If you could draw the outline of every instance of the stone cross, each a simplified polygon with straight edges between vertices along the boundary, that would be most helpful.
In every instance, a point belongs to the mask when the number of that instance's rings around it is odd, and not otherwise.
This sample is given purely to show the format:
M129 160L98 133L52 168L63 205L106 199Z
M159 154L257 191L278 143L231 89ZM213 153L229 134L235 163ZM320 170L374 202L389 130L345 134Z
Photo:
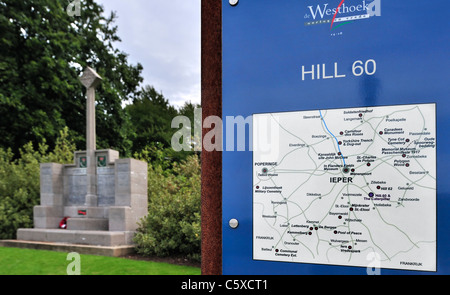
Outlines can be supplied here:
M93 68L87 67L80 79L81 83L87 88L87 96L86 119L86 147L87 169L87 192L85 200L85 206L98 206L97 188L96 165L95 153L96 149L96 133L95 110L95 89L100 83L102 79Z

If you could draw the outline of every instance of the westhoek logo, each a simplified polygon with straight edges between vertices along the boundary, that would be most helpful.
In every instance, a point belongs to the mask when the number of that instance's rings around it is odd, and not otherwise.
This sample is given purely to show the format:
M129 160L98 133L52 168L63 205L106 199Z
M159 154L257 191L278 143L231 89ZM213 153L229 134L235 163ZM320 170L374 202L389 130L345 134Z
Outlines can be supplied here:
M381 16L381 0L364 0L357 3L349 4L344 1L346 0L341 0L337 7L334 7L328 3L307 6L307 12L304 18L309 20L305 22L305 26L324 24L330 24L330 31L346 24L348 24L358 20L368 19L374 16Z

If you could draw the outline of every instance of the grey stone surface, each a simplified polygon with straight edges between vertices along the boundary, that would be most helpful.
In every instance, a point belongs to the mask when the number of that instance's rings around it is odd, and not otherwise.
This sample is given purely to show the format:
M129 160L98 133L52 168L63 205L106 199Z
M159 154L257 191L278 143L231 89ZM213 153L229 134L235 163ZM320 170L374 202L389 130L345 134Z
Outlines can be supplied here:
M135 231L125 231L124 234L125 244L128 245L132 245L134 244L133 239L136 233Z
M51 217L34 217L33 219L34 223L34 227L40 229L55 229L59 228L59 224L62 218L60 217L53 217L49 216Z
M108 219L100 218L69 218L67 221L67 229L70 230L81 230L102 231L108 231L109 224Z
M62 194L45 193L41 193L41 202L40 202L42 206L63 206L64 204L64 195Z
M78 210L80 209L84 209L84 208L73 206L65 206L64 208L63 215L66 217L78 217Z
M70 244L87 245L112 246L131 245L130 240L130 233L122 231L123 232L100 231L78 230L45 229L19 229L17 233L17 239L23 241L34 241Z
M108 217L109 208L107 207L97 207L77 206L65 206L64 209L64 213L63 215L67 217L82 218L96 218L100 219L103 218L107 219ZM78 214L79 209L80 210L84 210L86 211L86 215L82 215Z
M90 218L103 218L107 219L109 214L109 207L89 207L91 208L87 208L87 216Z
M62 207L50 206L35 206L33 209L34 218L35 217L47 217L51 216L58 217L62 217L63 209Z
M85 204L92 206L96 206L98 204L97 191L97 173L96 169L97 165L97 161L95 153L96 149L96 115L95 108L95 89L100 83L102 79L93 68L87 67L80 78L81 83L87 88L86 115L86 157L87 161L86 170L86 186L87 190Z
M50 229L54 228L58 228L60 220L63 218L63 207L58 205L59 206L35 206L33 209L33 220L35 228L40 228L44 229L48 228Z
M85 197L87 192L87 188L86 169L84 168L66 168L64 175L64 193L65 205L73 206L78 205L84 205L85 201Z
M135 208L147 208L148 206L148 198L146 194L116 194L116 198L115 205L120 206L129 206Z
M109 227L110 231L135 231L138 226L138 222L140 222L141 218L147 215L147 208L134 208L126 206L119 207L110 207L109 212Z
M148 163L132 159L121 159L116 161L115 170L116 168L115 177L115 204L118 206L131 206L132 200L132 196L139 195L143 195L147 196L147 188L148 184L147 173L147 164Z
M87 194L85 197L85 205L88 206L97 206L98 204L98 196L96 195L91 194Z
M67 243L69 244L74 242L75 240L75 231L71 231L58 229L53 229L55 230L44 230L43 234L45 238L44 242L45 241ZM35 233L34 232L35 236L39 234L40 233Z
M147 215L148 211L148 198L147 194L143 195L143 194L139 195L131 195L131 202L130 206L134 209L136 210L141 209L146 212L145 213L144 216Z
M87 191L86 169L82 168L66 167L64 177L64 197L67 201L64 203L70 206L85 205L94 206L96 205L106 207L114 205L115 199L114 194L115 184L114 165L109 167L105 167L97 168L97 195L96 204L87 204L85 198Z
M97 168L97 188L98 202L98 206L102 206L107 207L115 205L115 178L114 171L115 173L114 167L104 167L102 168Z
M87 67L80 78L81 83L87 88L95 88L99 85L102 80L101 76L93 69L89 67Z
M135 226L134 230L130 225L130 220L129 216L131 215L131 207L127 207L123 206L125 207L110 207L109 214L109 229L112 231L120 231L135 230L136 228Z
M131 245L139 221L148 214L147 180L147 163L132 159L118 159L118 152L111 150L101 150L94 153L106 157L106 162L102 159L101 167L95 167L96 182L95 186L96 194L89 193L88 168L78 168L76 159L75 165L41 164L41 206L34 207L34 229L19 229L17 233L18 239L30 241L73 244L110 246ZM67 229L59 229L59 223L64 217L68 217L67 224ZM86 152L76 152L75 158L86 155Z
M63 165L59 164L48 164L40 164L40 193L45 197L41 199L41 205L45 206L48 205L52 206L55 205L60 205L61 202L57 198L62 196L63 192Z

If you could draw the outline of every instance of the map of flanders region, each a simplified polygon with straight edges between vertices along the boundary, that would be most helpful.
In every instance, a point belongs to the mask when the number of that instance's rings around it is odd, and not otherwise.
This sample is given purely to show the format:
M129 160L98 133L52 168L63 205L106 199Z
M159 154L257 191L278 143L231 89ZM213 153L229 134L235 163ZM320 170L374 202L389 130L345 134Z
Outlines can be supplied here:
M419 104L373 107L259 114L253 115L253 259L259 260L425 271L436 271L436 104Z

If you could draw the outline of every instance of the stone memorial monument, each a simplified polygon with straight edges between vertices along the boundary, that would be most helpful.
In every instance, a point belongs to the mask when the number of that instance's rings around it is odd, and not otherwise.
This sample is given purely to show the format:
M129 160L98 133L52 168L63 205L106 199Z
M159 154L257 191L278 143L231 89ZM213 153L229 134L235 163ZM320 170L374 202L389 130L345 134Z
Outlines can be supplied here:
M96 150L95 107L95 89L101 82L102 78L92 69L88 67L80 79L83 85L87 88L86 151L75 152L74 159L74 164L66 165L51 163L40 165L40 206L34 207L34 229L19 229L17 233L17 239L23 241L49 242L53 243L112 247L133 246L132 238L137 227L137 222L148 213L147 184L147 163L133 159L119 159L119 152L112 150Z

